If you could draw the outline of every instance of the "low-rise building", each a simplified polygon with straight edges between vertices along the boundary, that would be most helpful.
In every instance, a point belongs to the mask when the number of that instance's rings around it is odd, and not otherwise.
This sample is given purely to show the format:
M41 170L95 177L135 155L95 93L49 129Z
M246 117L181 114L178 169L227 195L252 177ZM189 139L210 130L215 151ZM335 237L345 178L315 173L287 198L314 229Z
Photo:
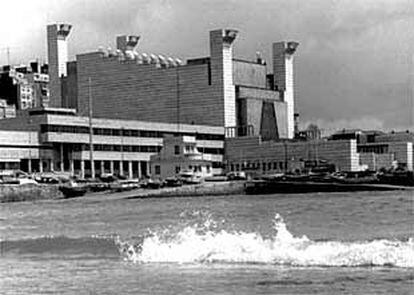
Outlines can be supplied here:
M170 177L178 176L181 173L188 172L202 178L222 173L222 169L219 167L213 167L213 163L214 157L210 154L205 154L205 148L197 146L197 141L195 136L165 136L163 143L163 147L158 155L151 155L151 165L152 177L164 179Z
M172 124L113 119L93 118L91 122L92 131L93 153L90 152L91 131L88 117L77 116L75 110L58 108L38 108L19 113L18 117L0 121L0 132L6 140L0 150L0 158L9 163L18 163L18 167L26 172L41 171L67 171L74 175L78 175L82 177L98 175L102 173L110 173L133 177L140 177L151 174L149 162L151 155L155 155L161 150L163 143L163 138L168 135L185 136L193 136L197 144L209 158L213 169L218 169L222 167L224 148L224 129L220 127L182 124ZM93 158L93 167L91 167L91 153Z
M329 139L333 141L337 140L350 139L356 140L358 153L360 158L360 164L366 166L371 170L378 170L382 168L390 168L395 160L402 168L412 171L414 154L413 150L414 134L408 131L402 132L392 132L388 133L373 130L367 131L359 129L347 130L344 129L332 135Z
M225 152L225 162L227 171L243 171L247 170L259 173L268 174L284 172L290 172L305 168L306 163L313 162L325 162L334 164L337 170L346 171L357 171L362 169L359 162L359 156L357 152L357 145L355 140L346 140L330 141L324 140L302 141L262 141L260 137L257 136L253 137L243 137L226 139Z

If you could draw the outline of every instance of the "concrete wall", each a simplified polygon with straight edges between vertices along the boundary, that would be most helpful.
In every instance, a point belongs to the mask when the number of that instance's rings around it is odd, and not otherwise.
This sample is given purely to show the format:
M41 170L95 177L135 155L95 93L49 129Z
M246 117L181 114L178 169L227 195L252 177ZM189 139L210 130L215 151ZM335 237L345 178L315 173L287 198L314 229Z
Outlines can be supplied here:
M288 134L287 117L287 103L275 100L268 100L253 98L243 98L237 100L238 106L238 122L239 126L253 126L254 135L262 135L261 131L263 114L263 102L267 101L268 102L273 103L275 113L275 117L276 121L275 124L277 127L277 133L280 138L287 138Z
M165 68L155 64L139 64L138 60L122 60L118 57L105 57L103 53L97 52L77 55L78 108L79 112L87 112L88 108L89 92L88 80L91 79L91 89L94 116L100 117L136 120L152 122L181 123L218 126L235 126L235 91L233 83L233 72L232 49L231 43L225 41L225 30L211 31L210 39L211 53L210 64L190 64L182 66Z
M78 89L77 88L77 67L76 62L68 62L67 65L67 77L62 78L62 106L66 108L72 108L77 109L77 100L78 102L77 93Z
M414 133L410 132L397 132L393 133L390 133L382 135L376 136L375 141L376 142L392 142L401 141L410 142L414 142Z
M91 77L91 88L94 117L136 120L152 122L178 123L224 126L224 103L221 89L222 85L216 85L214 81L209 86L208 71L208 65L191 65L167 68L157 68L155 64L137 64L136 60L119 61L117 57L105 57L100 53L77 55L78 73L78 96L79 112L85 116L88 109L89 89L87 78Z
M411 142L389 142L389 152L394 154L394 158L400 163L405 164L407 168L409 171L413 171L413 143Z
M252 62L239 60L233 60L233 76L234 82L233 80L234 85L250 86L251 87L266 88L266 66L264 65Z
M360 160L360 164L363 165L367 165L369 170L376 171L382 168L390 168L391 164L394 160L394 154L390 153L381 154L369 153L361 153L359 154Z
M27 201L32 201L48 199L61 199L64 197L57 186L51 185L2 185L0 188L0 203L8 202Z

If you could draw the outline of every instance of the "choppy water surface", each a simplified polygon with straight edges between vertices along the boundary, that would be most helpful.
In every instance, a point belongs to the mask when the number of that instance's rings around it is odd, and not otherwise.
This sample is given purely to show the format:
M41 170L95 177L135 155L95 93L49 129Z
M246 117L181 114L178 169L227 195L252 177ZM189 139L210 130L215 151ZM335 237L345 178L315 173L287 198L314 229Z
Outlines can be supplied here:
M414 280L414 199L412 191L402 192L378 192L293 195L237 196L155 199L117 200L108 201L84 198L58 201L1 204L0 211L0 289L2 294L239 294L413 294Z

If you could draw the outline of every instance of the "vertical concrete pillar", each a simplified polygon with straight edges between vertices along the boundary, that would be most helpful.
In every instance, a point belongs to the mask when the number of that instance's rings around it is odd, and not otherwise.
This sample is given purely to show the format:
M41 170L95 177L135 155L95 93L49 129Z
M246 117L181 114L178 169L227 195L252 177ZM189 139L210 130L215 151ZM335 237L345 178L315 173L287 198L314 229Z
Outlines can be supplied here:
M124 175L123 166L123 161L121 161L123 160L119 161L119 173L122 177Z
M63 151L64 153L63 145L64 144L60 144L60 171L63 172L64 170L64 158Z
M110 163L110 173L113 174L114 174L114 161L111 160Z
M28 159L28 173L32 173L32 160L30 159Z
M42 173L43 173L43 163L42 159L39 159L39 172Z
M91 177L92 179L95 178L96 175L95 170L95 161L90 161L91 169Z
M103 159L101 162L100 160L100 172L101 174L105 173L105 167Z
M80 162L80 171L81 169L80 173L80 177L82 178L85 178L85 162L86 161L82 160Z
M133 178L133 172L132 161L128 161L128 176L130 179Z
M50 159L49 161L50 165L49 164L50 171L54 171L54 159Z
M74 176L75 173L74 168L74 160L72 159L70 159L70 175L73 176Z
M138 164L137 167L137 172L138 178L141 178L142 177L141 166L141 162L139 161L136 163Z

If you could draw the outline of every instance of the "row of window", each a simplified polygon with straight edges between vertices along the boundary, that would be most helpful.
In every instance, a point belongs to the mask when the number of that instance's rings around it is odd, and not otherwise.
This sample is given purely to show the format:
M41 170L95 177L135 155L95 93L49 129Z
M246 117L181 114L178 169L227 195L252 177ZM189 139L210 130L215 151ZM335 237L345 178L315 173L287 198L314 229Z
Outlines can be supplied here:
M120 145L98 144L94 144L94 151L113 151L136 152L147 152L151 153L158 152L162 149L162 146L140 145ZM202 148L201 151L206 154L217 154L219 155L224 153L224 150L219 148ZM73 151L89 151L89 144L73 144ZM178 152L179 154L179 149Z
M224 149L220 148L207 148L201 147L197 148L193 146L185 146L184 151L187 152L195 152L195 150L204 154L210 154L223 155L224 153ZM178 145L174 146L174 153L175 155L179 155L180 153L180 146L176 146Z
M202 170L203 170L201 165L194 165L196 166L189 165L187 170L184 167L184 170L196 172L202 172ZM154 170L155 175L160 175L161 173L161 167L160 165L156 165L154 166L155 172ZM177 174L181 172L181 168L180 166L176 166L175 169L175 173ZM211 167L212 166L208 165L206 167L206 172L209 173L211 172Z
M224 135L220 134L213 134L180 132L151 131L146 130L124 129L102 128L93 128L93 134L96 135L117 136L134 137L143 137L162 138L166 135L171 135L196 136L196 140L224 140ZM41 127L41 133L48 132L71 133L89 133L89 127L85 126L74 126L54 125L50 125L43 124Z
M107 151L126 152L130 152L151 153L157 153L161 150L162 146L153 146L139 145L141 146L133 145L119 145L99 144L95 144L93 145L94 151ZM76 151L89 151L89 144L77 144L73 146L73 150Z
M357 151L360 153L371 153L382 154L387 153L389 152L388 147L388 145L377 145L373 146L358 146Z
M231 163L229 169L230 167L230 171L235 171L254 170L262 170L263 172L268 171L274 170L281 171L285 171L287 168L287 162L283 162L283 161L278 162L274 161L275 162L257 162L249 163L251 162L245 163Z

